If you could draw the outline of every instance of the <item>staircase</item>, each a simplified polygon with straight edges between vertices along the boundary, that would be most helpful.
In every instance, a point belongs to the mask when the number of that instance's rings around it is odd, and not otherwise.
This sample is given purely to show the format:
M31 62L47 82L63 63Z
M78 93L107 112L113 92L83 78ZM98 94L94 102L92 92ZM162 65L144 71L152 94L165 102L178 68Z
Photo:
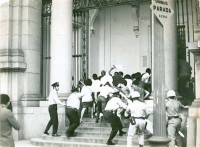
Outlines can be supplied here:
M95 118L90 118L86 116L83 118L83 122L80 125L75 131L76 136L68 138L65 136L65 132L67 128L61 132L58 133L62 134L61 137L53 137L50 135L44 135L40 138L35 138L31 139L31 144L38 146L58 147L105 147L109 145L106 145L107 140L110 134L111 129L110 124L106 122L103 120L98 123L95 123ZM115 147L125 147L126 145L126 138L127 134L120 136L117 134L113 141L116 144ZM123 119L124 130L123 128L123 130L127 132L128 130L129 121L127 119ZM133 141L134 147L138 147L138 140L136 135L133 139ZM145 147L149 146L147 141L145 141Z

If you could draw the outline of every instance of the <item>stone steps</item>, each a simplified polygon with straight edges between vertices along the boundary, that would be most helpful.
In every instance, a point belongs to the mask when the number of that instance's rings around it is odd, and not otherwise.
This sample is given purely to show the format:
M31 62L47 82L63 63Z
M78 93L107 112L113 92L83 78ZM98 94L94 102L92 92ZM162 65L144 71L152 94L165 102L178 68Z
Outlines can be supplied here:
M38 146L54 147L107 147L111 145L107 145L104 143L105 144L95 143L90 143L80 142L60 141L44 140L40 138L33 138L35 139L31 139L31 144ZM126 144L121 144L116 141L114 142L118 144L115 145L114 147L126 147ZM134 145L134 142L132 147L138 147L138 145L136 142ZM144 145L144 147L151 147L148 145Z
M110 124L104 121L97 123L95 123L95 118L87 118L87 115L83 120L83 121L75 131L76 136L74 137L66 138L65 133L67 129L67 127L64 129L58 132L58 134L63 134L59 137L53 137L50 135L44 135L40 138L35 138L31 139L31 144L40 146L57 147L95 147L93 146L102 147L107 146L106 143L111 131L111 129ZM114 146L119 146L121 147L126 146L126 138L127 134L123 135L125 136L120 136L117 134L113 141L113 142L117 144ZM123 124L127 127L122 130L128 132L127 124L128 122L127 120L123 120ZM133 138L133 144L137 146L138 146L138 141L137 136ZM144 145L148 146L148 144L146 140Z
M90 137L88 136L79 136L67 138L66 136L54 137L47 135L45 135L41 137L43 138L41 139L45 140L58 141L73 142L77 142L92 143L105 144L107 141L108 137L104 136L101 137L97 136ZM124 138L117 137L119 138L114 138L114 140L112 140L116 143L121 144L126 144L126 138L122 137ZM133 138L133 141L137 141L137 139Z
M87 132L96 133L110 133L111 129L111 127L87 127L89 128L83 127L79 127L75 130L81 132L85 132L89 133ZM127 131L127 128L122 129L125 130Z
M110 124L105 122L98 123L92 122L82 122L79 127L110 127Z

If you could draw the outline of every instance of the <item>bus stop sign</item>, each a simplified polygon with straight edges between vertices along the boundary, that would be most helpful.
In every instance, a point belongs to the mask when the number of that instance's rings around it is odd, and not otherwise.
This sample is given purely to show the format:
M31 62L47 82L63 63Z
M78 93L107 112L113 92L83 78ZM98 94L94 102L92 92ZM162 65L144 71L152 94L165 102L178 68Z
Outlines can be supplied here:
M169 19L174 13L174 11L169 5L167 1L159 0L153 0L151 5L150 6L151 9L158 19L162 24L164 27L166 23Z

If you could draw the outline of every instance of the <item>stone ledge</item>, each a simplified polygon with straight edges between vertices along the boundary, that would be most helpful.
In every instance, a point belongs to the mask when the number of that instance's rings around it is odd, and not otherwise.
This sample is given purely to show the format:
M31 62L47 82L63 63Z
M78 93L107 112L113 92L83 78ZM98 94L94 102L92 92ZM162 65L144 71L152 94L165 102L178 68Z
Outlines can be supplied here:
M199 48L198 47L198 42L189 42L188 45L188 49L191 50Z
M25 94L27 95L23 95L21 99L22 105L26 107L38 107L39 106L39 102L44 99L40 96L42 95L36 94Z
M25 71L27 66L27 64L25 63L18 63L14 62L16 63L10 62L1 62L0 65L0 70L5 71Z
M24 57L24 53L22 49L1 49L0 52L0 70L5 71L25 71L27 66L27 64L23 61L25 61Z

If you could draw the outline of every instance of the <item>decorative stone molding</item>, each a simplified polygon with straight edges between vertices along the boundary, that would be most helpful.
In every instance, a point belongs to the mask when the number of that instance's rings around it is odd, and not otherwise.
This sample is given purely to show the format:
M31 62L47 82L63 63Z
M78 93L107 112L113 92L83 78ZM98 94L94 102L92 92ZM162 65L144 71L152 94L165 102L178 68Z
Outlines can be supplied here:
M3 71L25 71L27 66L27 64L25 62L24 56L24 52L20 49L1 49L0 52L0 70Z
M42 98L43 97L39 94L24 94L21 99L21 102L23 106L28 107L39 107L39 101L44 100L46 99Z

